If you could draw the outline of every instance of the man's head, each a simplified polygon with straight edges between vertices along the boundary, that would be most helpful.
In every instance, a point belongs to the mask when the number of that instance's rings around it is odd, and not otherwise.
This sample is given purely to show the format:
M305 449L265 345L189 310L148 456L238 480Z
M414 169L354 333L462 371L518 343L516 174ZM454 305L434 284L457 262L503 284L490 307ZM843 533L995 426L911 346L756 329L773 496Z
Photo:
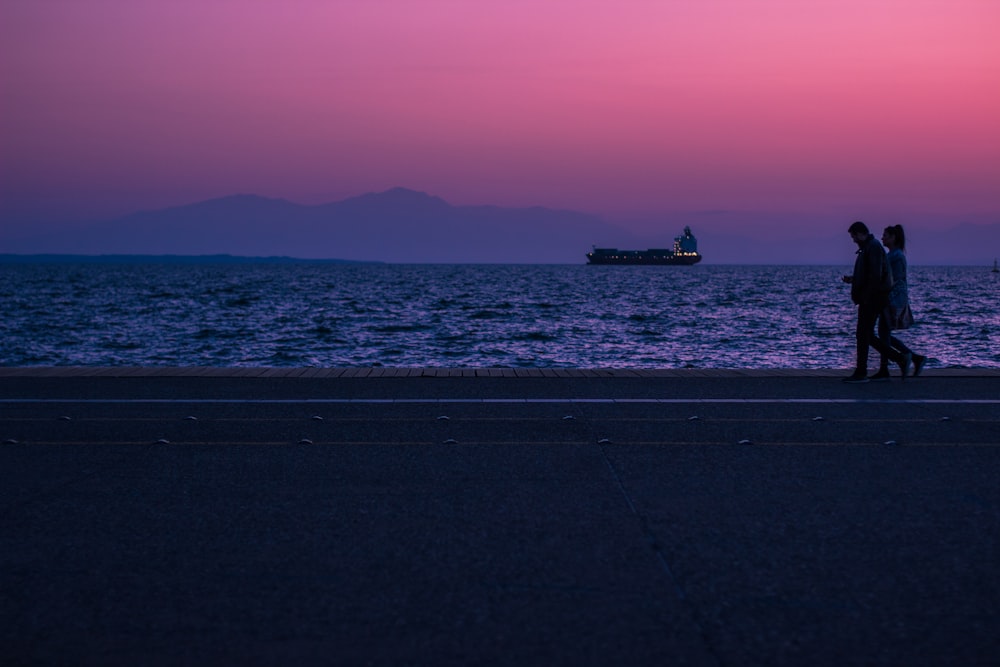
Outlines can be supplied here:
M848 231L854 241L860 245L869 238L870 233L866 225L860 221L856 221L850 225Z

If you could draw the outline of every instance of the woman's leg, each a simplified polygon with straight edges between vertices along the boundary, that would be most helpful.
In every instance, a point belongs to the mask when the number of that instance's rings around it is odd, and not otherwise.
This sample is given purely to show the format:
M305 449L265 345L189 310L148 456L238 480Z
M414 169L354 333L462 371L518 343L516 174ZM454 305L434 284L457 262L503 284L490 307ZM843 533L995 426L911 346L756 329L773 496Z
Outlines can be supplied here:
M912 350L902 341L898 338L894 336L890 335L889 341L891 346L896 350L901 353L911 353L912 355Z
M880 362L879 373L883 374L888 372L888 362L891 360L896 363L903 364L904 354L893 348L888 321L888 309L887 307L878 314L876 325L877 335L873 336L870 341L870 345L880 353Z

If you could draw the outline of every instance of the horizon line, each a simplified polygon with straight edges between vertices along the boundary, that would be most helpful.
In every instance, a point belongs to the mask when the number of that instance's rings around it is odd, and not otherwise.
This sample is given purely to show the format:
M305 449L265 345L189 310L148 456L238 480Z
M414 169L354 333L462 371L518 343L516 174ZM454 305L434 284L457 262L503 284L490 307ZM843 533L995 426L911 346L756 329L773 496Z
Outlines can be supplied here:
M108 253L0 253L0 263L59 263L63 261L81 260L96 264L104 262L154 263L158 260L166 262L193 262L210 263L214 260L247 263L326 263L406 266L410 265L473 266L593 266L585 262L481 262L471 261L465 262L415 261L399 262L380 260L361 260L329 257L317 258L298 257L285 255L236 255L228 253L193 254ZM837 267L851 263L848 261L834 263L826 262L717 262L703 259L699 264L721 266L824 266ZM937 267L993 267L990 263L967 262L939 264L927 263L911 263L912 266ZM657 270L653 265L647 267L643 266L643 270ZM683 268L690 269L696 265Z

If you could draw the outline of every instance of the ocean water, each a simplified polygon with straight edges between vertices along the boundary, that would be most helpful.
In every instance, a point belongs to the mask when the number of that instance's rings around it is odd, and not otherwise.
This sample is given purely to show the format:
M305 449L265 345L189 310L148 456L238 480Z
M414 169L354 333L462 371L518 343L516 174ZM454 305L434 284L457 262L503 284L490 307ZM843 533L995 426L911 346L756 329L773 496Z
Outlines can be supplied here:
M338 265L307 264L167 265L66 264L0 264L0 366L59 365L405 367L757 368L850 368L853 364L855 311L841 277L851 266L770 266L604 267L564 265ZM918 325L900 334L914 349L930 357L930 367L1000 367L1000 275L980 267L914 267L910 269L911 301Z

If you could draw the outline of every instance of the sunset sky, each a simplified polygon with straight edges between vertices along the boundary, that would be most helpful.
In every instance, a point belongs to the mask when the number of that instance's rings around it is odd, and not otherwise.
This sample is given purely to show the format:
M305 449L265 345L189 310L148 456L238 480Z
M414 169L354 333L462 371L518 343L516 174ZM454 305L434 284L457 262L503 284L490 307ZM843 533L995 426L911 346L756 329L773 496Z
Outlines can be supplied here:
M429 192L455 204L535 205L596 213L642 230L670 216L726 210L721 225L785 224L789 234L859 218L929 227L967 222L1000 223L1000 1L991 0L1 0L0 10L0 214L5 225L114 216L238 193L251 193L316 204L398 186Z

